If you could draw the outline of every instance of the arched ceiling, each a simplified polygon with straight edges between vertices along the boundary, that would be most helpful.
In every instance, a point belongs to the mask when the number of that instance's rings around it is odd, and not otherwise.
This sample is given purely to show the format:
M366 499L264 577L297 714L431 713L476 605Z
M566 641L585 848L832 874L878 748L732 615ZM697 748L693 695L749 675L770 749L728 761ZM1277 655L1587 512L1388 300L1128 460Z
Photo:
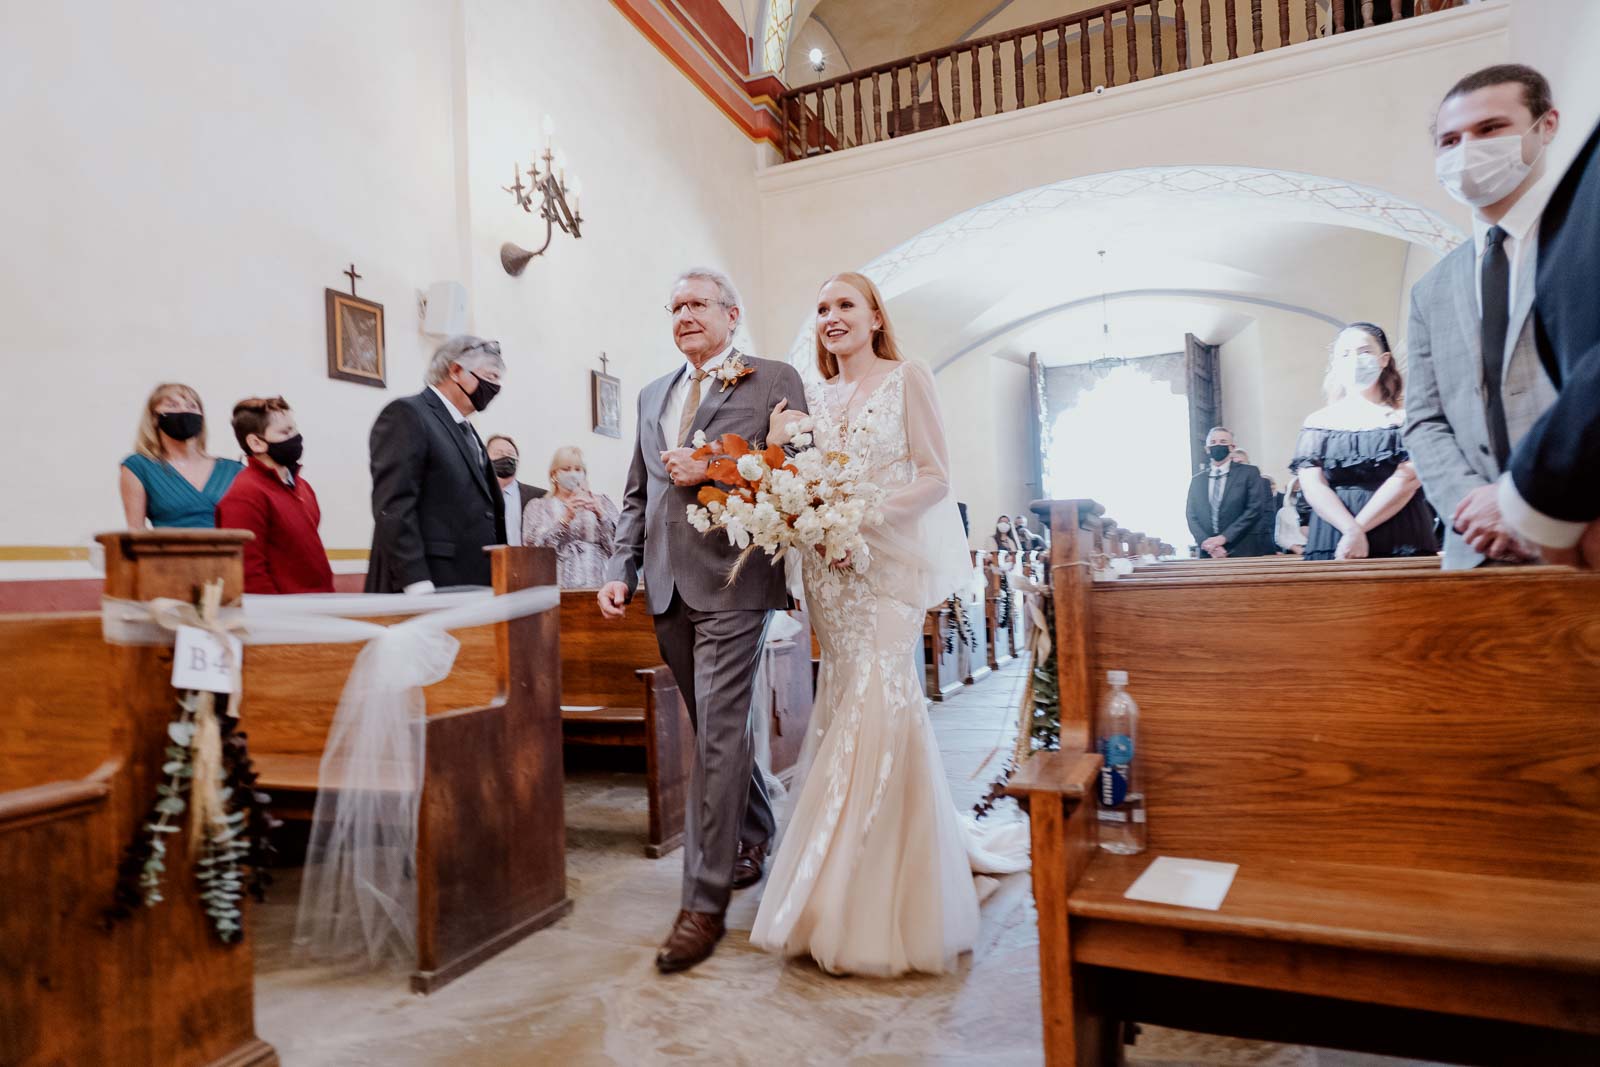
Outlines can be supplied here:
M1047 363L1083 362L1105 355L1127 358L1181 350L1185 332L1222 344L1267 310L1301 316L1328 327L1359 318L1395 321L1409 269L1430 264L1459 238L1443 221L1377 191L1310 176L1236 168L1146 168L1069 180L984 204L914 236L864 268L881 286L905 348L937 369L974 354L1018 358L1036 350ZM808 323L795 349L802 353L810 344ZM1110 333L1102 331L1102 297Z

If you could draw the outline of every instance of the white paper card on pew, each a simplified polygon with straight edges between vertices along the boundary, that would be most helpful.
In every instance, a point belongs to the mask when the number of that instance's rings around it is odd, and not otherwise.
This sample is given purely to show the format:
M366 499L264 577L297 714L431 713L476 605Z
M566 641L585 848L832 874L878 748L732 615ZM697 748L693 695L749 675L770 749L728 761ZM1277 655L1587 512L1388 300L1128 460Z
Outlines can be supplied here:
M240 638L228 634L225 644L216 634L195 627L179 626L175 635L172 684L175 689L207 691L222 694L234 693L234 665L241 661L243 644Z
M1214 911L1219 909L1230 889L1238 868L1238 864L1161 856L1156 858L1125 892L1124 898Z

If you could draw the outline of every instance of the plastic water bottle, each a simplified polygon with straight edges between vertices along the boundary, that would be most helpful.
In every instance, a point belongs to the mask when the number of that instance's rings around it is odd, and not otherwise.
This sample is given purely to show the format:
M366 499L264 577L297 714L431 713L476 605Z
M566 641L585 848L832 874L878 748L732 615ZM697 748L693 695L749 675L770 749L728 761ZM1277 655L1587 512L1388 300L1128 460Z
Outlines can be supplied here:
M1098 807L1099 844L1102 849L1116 854L1129 855L1141 853L1146 849L1146 828L1144 800L1136 774L1137 705L1126 690L1128 675L1123 671L1107 671L1107 679L1111 689L1104 706L1100 722L1101 734L1096 746L1103 759L1099 788Z

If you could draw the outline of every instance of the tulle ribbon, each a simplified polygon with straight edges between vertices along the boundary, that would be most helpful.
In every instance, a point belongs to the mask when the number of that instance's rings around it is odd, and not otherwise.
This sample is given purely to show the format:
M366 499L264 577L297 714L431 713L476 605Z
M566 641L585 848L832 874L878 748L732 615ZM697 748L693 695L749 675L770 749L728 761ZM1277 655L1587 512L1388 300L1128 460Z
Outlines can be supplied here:
M245 644L365 643L346 682L331 725L319 771L318 794L302 884L295 938L301 949L323 958L362 958L374 964L388 957L415 959L417 916L415 851L425 759L425 705L422 689L449 676L460 644L448 631L499 623L558 607L560 590L547 585L496 596L487 590L419 596L322 594L242 598L242 606L219 611L215 628L241 636ZM105 598L101 625L108 644L157 645L172 643L171 625L199 618L190 605L168 601L138 602ZM390 627L365 621L363 617L411 615Z

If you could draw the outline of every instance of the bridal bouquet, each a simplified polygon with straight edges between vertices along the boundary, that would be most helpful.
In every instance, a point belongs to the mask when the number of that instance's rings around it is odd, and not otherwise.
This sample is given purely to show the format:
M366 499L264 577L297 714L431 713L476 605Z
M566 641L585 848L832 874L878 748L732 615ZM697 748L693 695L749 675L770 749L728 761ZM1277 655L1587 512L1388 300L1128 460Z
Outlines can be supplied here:
M708 442L701 431L694 438L694 458L708 461L709 478L722 486L706 485L699 490L698 503L687 506L687 519L701 534L720 529L732 544L743 551L728 580L734 578L750 554L758 548L774 559L781 559L793 548L815 549L829 564L847 561L858 573L864 571L871 556L862 531L882 522L883 491L867 479L859 464L844 452L823 452L811 446L809 419L801 421L794 442L803 449L790 457L777 445L758 451L739 435L727 434Z

